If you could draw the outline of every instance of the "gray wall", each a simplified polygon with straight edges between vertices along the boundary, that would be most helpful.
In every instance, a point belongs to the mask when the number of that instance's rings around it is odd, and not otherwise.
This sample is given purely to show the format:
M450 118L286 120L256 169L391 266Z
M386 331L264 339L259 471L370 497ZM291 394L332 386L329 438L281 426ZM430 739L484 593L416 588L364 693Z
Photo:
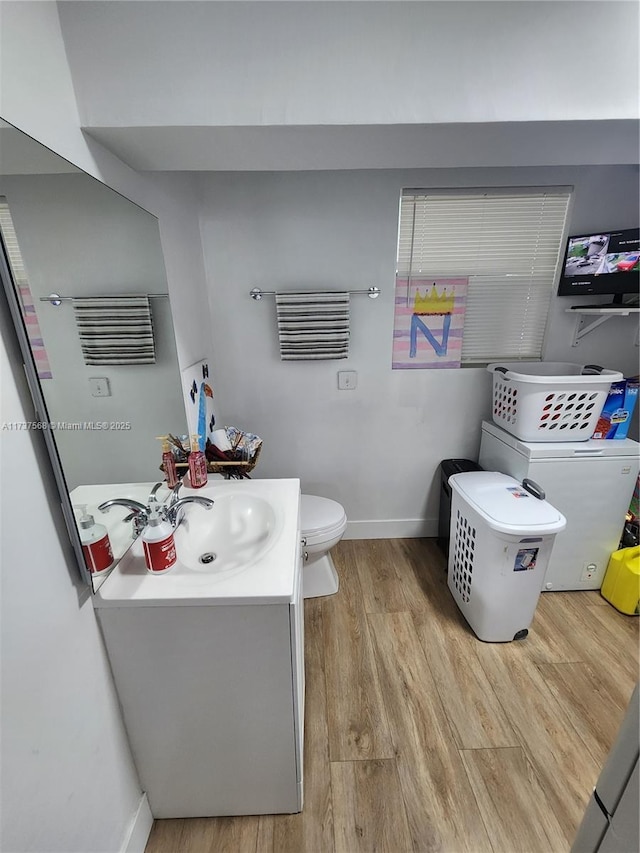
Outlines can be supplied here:
M202 235L209 280L216 372L223 421L259 433L265 441L256 476L266 477L300 476L303 490L339 500L348 512L350 536L434 535L438 509L437 467L442 458L477 457L481 419L489 416L491 378L484 369L391 371L395 258L399 199L402 187L574 185L575 189L570 231L637 225L638 185L636 167L558 168L207 174L202 176ZM274 299L250 300L249 289L257 286L266 290L299 288L365 288L376 284L384 292L375 302L364 296L352 296L351 346L349 360L293 363L279 362ZM637 373L636 319L615 318L571 348L572 319L564 313L571 301L556 297L551 310L546 360L598 363L630 373ZM342 369L359 371L356 391L337 391L336 372Z

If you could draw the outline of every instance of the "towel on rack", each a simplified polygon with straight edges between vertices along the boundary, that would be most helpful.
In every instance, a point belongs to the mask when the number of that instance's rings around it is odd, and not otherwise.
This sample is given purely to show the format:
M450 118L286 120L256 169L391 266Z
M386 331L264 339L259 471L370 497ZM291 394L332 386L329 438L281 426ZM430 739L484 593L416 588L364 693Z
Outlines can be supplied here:
M344 359L348 357L349 335L349 314L350 298L348 292L323 292L301 291L276 293L277 317L281 360L303 360Z
M151 314L148 296L137 296L100 297L81 299L75 299L73 304L76 324L79 334L85 365L125 365L155 363L155 349Z

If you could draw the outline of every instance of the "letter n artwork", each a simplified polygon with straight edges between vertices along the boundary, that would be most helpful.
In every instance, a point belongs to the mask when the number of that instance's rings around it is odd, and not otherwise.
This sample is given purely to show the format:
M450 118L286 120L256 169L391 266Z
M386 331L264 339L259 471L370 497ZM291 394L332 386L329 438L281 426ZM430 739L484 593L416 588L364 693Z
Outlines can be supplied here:
M468 278L417 279L397 278L395 292L395 312L392 363L392 369L433 368L459 368L460 364Z

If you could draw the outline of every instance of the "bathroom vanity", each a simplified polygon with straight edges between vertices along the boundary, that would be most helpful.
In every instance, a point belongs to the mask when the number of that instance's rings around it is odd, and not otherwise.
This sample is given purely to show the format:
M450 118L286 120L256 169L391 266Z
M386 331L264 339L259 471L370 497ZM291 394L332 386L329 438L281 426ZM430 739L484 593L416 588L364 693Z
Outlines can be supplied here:
M94 598L136 766L155 818L164 818L300 812L302 805L304 693L304 632L299 517L300 489L298 480L214 481L196 493L216 501L210 512L196 505L189 506L175 537L179 563L168 574L155 577L146 572L140 543L136 543L103 584ZM198 563L198 551L206 562Z

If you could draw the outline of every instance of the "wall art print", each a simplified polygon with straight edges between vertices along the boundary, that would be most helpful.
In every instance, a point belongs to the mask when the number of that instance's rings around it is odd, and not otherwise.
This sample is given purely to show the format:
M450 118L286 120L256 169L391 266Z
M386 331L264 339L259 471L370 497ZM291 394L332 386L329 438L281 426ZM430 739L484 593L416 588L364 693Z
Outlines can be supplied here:
M462 342L468 278L432 278L410 279L397 277L395 292L395 312L392 357L392 369L460 368Z
M181 371L182 377L182 384L190 436L195 434L199 436L200 449L205 450L206 440L210 439L215 426L215 421L213 401L213 391L208 360L202 360Z

